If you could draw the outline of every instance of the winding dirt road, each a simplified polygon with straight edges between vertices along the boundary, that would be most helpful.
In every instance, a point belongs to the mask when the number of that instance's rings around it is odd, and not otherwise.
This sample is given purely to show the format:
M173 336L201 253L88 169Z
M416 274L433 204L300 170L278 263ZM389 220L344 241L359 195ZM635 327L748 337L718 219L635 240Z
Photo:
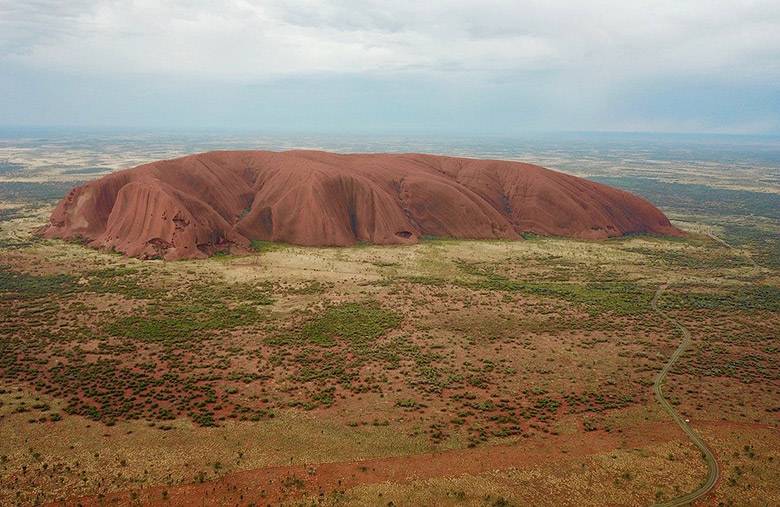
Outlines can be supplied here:
M686 421L680 415L663 395L663 385L669 372L679 359L691 342L690 332L676 320L658 308L657 302L663 291L669 286L665 283L656 292L651 303L653 310L658 313L665 319L670 322L681 331L683 339L662 370L656 376L653 387L654 393L658 402L666 411L701 452L708 468L708 474L705 482L693 491L660 504L656 504L656 507L669 507L687 505L709 493L715 485L721 475L719 465L713 453Z

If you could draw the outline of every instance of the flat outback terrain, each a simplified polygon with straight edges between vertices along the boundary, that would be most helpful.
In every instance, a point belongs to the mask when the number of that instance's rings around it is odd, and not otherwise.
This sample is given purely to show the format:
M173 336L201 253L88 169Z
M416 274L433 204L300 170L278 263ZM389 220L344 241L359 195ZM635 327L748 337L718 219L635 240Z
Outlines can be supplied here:
M425 234L413 244L318 247L254 240L239 255L216 251L210 257L170 261L136 258L38 234L69 189L97 176L146 161L135 147L55 145L40 150L5 141L0 158L0 505L157 505L648 505L677 499L713 478L716 484L695 505L780 505L780 184L771 163L715 164L706 156L637 153L631 146L588 155L545 149L527 160L634 192L658 206L685 235L631 235L598 239L573 239L529 234L513 239L456 240ZM687 336L691 339L661 384L664 396L711 452L718 471L654 396L654 382ZM151 159L191 152L190 144L150 148ZM489 147L474 156L502 156Z

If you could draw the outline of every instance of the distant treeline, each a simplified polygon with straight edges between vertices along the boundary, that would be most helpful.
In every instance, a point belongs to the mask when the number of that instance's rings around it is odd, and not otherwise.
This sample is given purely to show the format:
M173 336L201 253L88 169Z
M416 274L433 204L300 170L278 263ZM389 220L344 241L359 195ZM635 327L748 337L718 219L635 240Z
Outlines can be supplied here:
M80 181L74 181L71 182L0 182L0 201L20 203L33 203L43 201L54 201L62 198L74 187L84 183Z
M780 194L718 188L697 184L672 183L649 178L634 177L594 176L589 179L627 190L642 196L661 208L674 208L700 214L745 215L755 215L780 220Z

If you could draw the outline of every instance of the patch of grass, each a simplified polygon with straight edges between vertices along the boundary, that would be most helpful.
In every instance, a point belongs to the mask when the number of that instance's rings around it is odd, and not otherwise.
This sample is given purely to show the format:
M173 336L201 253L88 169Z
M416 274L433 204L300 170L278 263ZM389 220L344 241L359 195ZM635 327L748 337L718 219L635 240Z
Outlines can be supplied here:
M301 285L293 287L287 290L287 293L291 294L300 295L310 295L319 294L323 293L326 289L328 285L316 280L308 281Z
M346 303L328 308L323 314L305 324L299 334L305 341L323 346L332 346L338 337L348 341L355 345L364 344L377 338L398 325L401 317L390 311L383 309L377 302L365 302L363 303Z
M646 289L633 282L619 281L590 282L584 283L554 282L531 282L511 280L486 268L464 263L460 263L461 268L470 276L478 278L474 281L459 281L460 284L474 289L515 292L520 292L540 296L560 299L583 306L591 313L607 311L620 315L626 315L640 313L649 311L649 303L652 297L652 291Z
M215 283L211 285L193 286L180 293L166 294L166 297L158 299L156 304L148 305L144 313L131 315L114 320L105 326L105 331L111 335L170 345L180 344L206 336L208 331L231 329L236 327L254 324L263 318L257 307L273 303L268 287L258 287L248 284L230 285ZM136 290L145 295L143 287L129 292L136 295Z
M35 275L14 271L7 266L0 265L0 292L13 293L15 298L32 299L61 295L65 296L80 292L108 293L119 294L132 299L151 299L160 297L165 293L161 290L143 286L138 282L142 275L136 268L108 268L83 274L89 281L84 285L77 283L79 277L71 274L41 275Z
M772 269L780 269L780 232L776 229L748 225L728 224L724 226L724 233L728 242L735 246L742 247L749 247L754 253L754 259L762 266Z
M681 267L693 269L709 268L713 269L751 266L750 261L743 256L731 253L725 253L721 251L709 252L705 252L697 250L660 250L651 248L637 247L625 248L626 251L642 254L671 267Z
M65 295L74 292L76 287L74 277L66 274L48 275L35 275L14 271L8 266L0 265L0 294L8 294L15 298L28 299L34 299L48 297L57 294Z
M270 252L279 250L284 249L286 245L276 242L265 240L250 240L250 247L253 251L258 252Z
M396 406L399 407L407 409L413 409L418 408L419 404L416 400L412 399L401 399L396 401Z
M119 319L107 325L105 329L111 335L147 341L171 344L186 342L198 337L200 332L212 330L228 329L251 324L258 320L260 316L256 308L251 305L241 305L231 309L220 302L216 302L210 305L180 305L172 307L156 307L145 315L133 315Z
M89 281L83 290L98 293L110 293L119 294L130 299L155 299L164 296L165 292L161 289L145 286L141 281L143 274L139 269L130 267L111 267L100 270L92 271L85 274Z
M750 311L765 310L775 312L780 310L780 287L769 285L758 285L754 284L730 289L726 291L721 290L713 292L698 292L691 290L684 292L670 292L663 295L663 303L665 307L679 310L702 309L730 309L744 311Z
M448 284L448 282L442 278L438 277L432 276L415 275L401 278L400 280L415 284L437 286L443 286Z

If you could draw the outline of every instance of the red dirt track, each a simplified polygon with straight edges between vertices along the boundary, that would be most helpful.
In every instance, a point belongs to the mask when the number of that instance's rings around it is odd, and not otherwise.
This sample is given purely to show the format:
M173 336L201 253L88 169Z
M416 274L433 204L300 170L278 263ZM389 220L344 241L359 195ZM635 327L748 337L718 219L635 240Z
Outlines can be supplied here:
M414 480L442 477L455 477L531 466L609 452L620 447L656 444L680 438L678 429L662 423L641 424L624 434L597 432L586 434L558 435L539 440L523 441L516 444L491 446L409 456L392 457L350 462L321 463L308 466L303 465L281 466L235 472L214 481L173 486L159 486L130 491L112 493L105 496L74 499L52 505L82 506L123 505L135 502L143 505L178 506L207 505L211 506L258 505L272 505L305 497L346 490L361 485L389 482L402 483Z
M151 163L105 176L72 190L58 205L42 235L49 237L86 240L92 247L113 249L134 257L175 259L205 257L218 250L246 250L251 240L268 240L301 245L346 246L363 241L378 244L410 244L427 235L469 239L518 239L523 232L588 239L598 239L634 233L681 235L663 214L649 202L631 193L526 163L414 154L341 154L298 150L283 152L255 151L218 151Z

